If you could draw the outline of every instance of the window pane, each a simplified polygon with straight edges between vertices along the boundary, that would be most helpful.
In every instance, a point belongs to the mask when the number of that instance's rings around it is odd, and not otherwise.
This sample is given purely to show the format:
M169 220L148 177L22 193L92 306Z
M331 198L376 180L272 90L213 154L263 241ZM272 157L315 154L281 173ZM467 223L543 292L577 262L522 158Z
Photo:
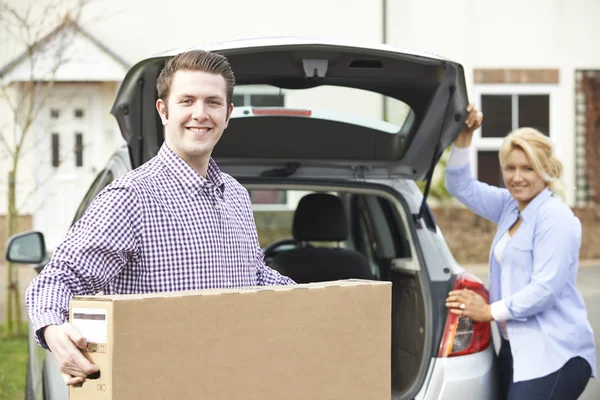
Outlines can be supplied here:
M282 89L268 85L240 85L235 87L235 93L241 101L243 95L247 96L246 102L239 101L239 105L234 101L235 105L262 107L286 107L294 109L325 110L357 117L382 120L382 94L363 89L326 85L309 88L288 88ZM408 132L412 126L413 121L418 122L418 119L408 118L414 115L409 105L397 99L390 97L384 97L387 108L387 114L385 119L389 124L382 124L389 133L397 133L401 130Z
M279 190L251 190L250 193L251 200L253 204L286 204L287 200L287 191Z
M83 109L78 109L80 108L76 109L75 108L74 114L75 118L80 119L84 117L84 113Z
M82 133L76 133L75 142L75 150L76 166L79 167L83 166L83 146Z
M50 114L52 119L58 119L60 115L60 111L57 109L51 109Z
M283 95L273 94L257 94L250 96L250 103L249 105L257 107L284 107L284 99Z
M58 167L60 162L59 157L59 134L57 133L52 133L51 142L51 158L52 166L54 167Z
M549 133L549 95L519 95L518 99L519 117L519 127L532 127L539 130L547 136Z
M233 104L237 107L244 106L244 95L233 95L232 100Z
M482 137L487 138L491 138L504 137L513 130L512 125L512 95L482 95L482 111L484 115L484 122L481 128Z
M478 180L498 187L504 187L498 155L498 151L478 151Z

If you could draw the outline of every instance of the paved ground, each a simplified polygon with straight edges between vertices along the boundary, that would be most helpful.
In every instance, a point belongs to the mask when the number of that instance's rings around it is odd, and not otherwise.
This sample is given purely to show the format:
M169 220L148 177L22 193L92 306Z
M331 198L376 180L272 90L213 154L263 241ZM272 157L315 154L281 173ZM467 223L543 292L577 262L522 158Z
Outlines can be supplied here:
M589 318L595 333L596 343L598 347L598 357L600 360L600 260L596 261L584 261L581 266L578 278L578 286L583 294L588 310ZM24 299L25 291L30 281L34 278L36 274L32 267L25 266L19 266L19 272L23 311L23 318L27 317ZM5 265L0 264L0 302L0 321L4 321L5 315L6 288L7 270ZM600 399L600 379L592 379L580 400L595 400ZM483 265L470 265L465 267L476 274L487 283L487 266Z
M579 272L577 283L578 288L582 293L588 309L588 316L595 334L595 340L597 347L597 356L600 361L600 260L594 261L586 261L582 262ZM600 379L591 379L587 387L580 400L596 400L600 399ZM464 267L474 273L487 283L487 266L481 265L474 265Z

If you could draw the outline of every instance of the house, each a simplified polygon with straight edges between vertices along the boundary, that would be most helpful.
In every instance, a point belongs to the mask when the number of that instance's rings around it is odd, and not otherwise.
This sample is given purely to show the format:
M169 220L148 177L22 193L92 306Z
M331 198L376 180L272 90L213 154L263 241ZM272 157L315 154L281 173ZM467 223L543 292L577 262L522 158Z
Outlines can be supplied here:
M28 214L32 216L31 227L45 233L49 248L54 248L60 241L68 229L74 213L90 184L103 167L114 148L123 142L111 116L105 112L111 105L119 84L128 69L128 64L67 16L55 29L42 39L36 49L38 55L34 58L23 52L0 70L0 77L12 104L16 106L29 90L32 77L41 82L36 88L35 101L32 108L35 115L32 126L26 134L17 176L18 185L17 206L22 214ZM3 132L14 150L14 138L10 133L19 135L23 132L8 123L15 113L11 111L4 97ZM6 155L0 159L1 171L9 171L10 159ZM7 194L6 173L0 180L0 193ZM16 114L23 120L27 119L26 103L21 104L21 111ZM2 214L6 212L6 194L0 202Z
M367 43L387 43L439 54L463 63L471 99L485 114L485 126L478 132L473 149L473 171L480 179L495 185L502 185L497 153L504 134L520 125L535 126L551 137L563 162L567 204L574 206L586 206L594 195L588 168L597 158L585 150L586 140L592 140L592 107L598 104L598 81L600 77L600 47L593 44L600 33L600 3L596 0L533 0L529 1L421 0L339 0L284 3L273 0L218 2L192 2L173 0L158 7L150 7L140 0L125 3L115 0L104 0L101 6L92 4L76 25L70 25L78 34L77 53L84 52L79 63L60 71L53 102L40 118L35 136L41 151L24 164L23 179L43 183L53 173L58 184L42 190L25 210L33 215L33 226L48 233L52 247L65 231L65 215L71 215L83 191L120 139L116 125L109 113L112 98L128 66L143 58L169 48L183 48L203 43L247 37L294 35L335 37ZM319 105L341 111L391 119L402 117L403 108L363 94L348 94L329 90ZM237 88L234 101L236 105L254 104L303 106L304 96L270 88ZM17 90L20 72L27 69L16 53L15 59L2 69L3 82ZM294 200L285 195L260 193L254 196L257 203L285 205ZM76 118L64 127L66 134L48 127L62 118ZM6 208L3 192L6 178L0 173L0 215ZM79 94L73 106L61 103L73 89ZM61 156L61 149L72 149L69 161ZM94 69L84 60L95 56ZM79 157L83 157L84 166L78 166ZM85 118L76 117L81 109ZM70 194L59 198L58 192Z

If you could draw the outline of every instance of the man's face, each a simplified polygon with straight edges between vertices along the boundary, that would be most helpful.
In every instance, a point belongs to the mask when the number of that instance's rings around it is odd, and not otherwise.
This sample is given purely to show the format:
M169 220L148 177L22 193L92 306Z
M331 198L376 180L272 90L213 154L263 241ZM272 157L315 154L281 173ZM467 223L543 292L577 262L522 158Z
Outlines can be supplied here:
M219 74L197 71L179 70L173 77L166 105L160 98L156 105L165 129L165 140L168 146L180 157L189 164L193 166L200 164L207 163L212 151L228 124L228 118L233 108L233 104L227 104L225 79Z

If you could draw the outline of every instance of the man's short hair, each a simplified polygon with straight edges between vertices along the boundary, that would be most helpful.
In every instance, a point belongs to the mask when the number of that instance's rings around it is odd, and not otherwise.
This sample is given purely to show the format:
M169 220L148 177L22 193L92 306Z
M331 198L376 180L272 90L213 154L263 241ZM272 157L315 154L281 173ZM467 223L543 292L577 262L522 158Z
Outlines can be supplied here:
M168 60L165 66L160 73L156 85L159 99L162 99L166 104L169 96L173 78L176 72L180 70L197 71L219 74L225 79L226 85L227 107L232 103L233 91L235 83L235 78L232 70L227 58L219 54L201 50L194 50L183 53L181 53Z

